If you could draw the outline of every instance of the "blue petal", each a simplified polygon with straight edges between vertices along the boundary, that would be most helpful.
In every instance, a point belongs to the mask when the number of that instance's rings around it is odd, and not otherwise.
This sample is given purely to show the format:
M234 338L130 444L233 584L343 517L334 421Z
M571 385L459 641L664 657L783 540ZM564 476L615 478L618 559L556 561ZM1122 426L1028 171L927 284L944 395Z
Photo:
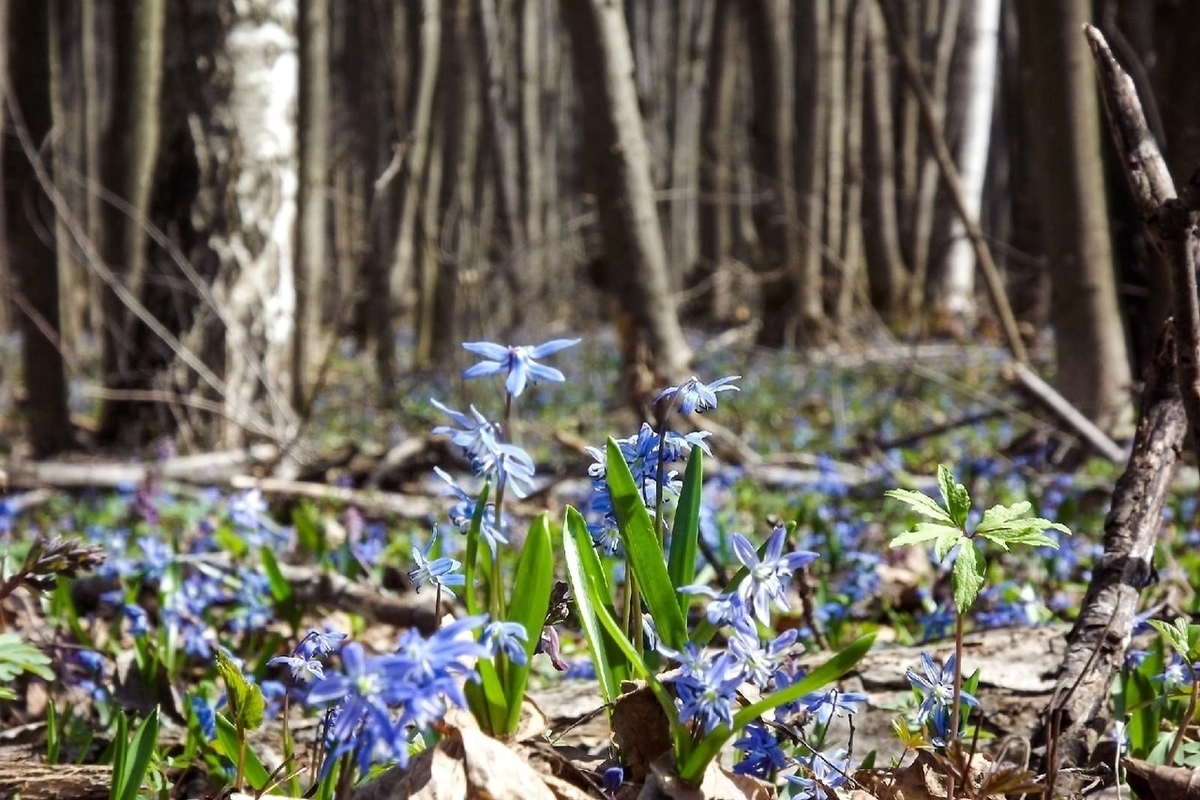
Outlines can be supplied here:
M556 382L565 382L565 376L561 371L555 368L540 364L535 363L531 363L528 370L530 379L535 381Z
M479 342L471 342L463 343L462 347L466 350L491 360L502 361L506 361L509 357L510 348L499 344L483 341Z
M463 372L462 378L468 379L498 374L506 371L506 366L500 362L490 361L483 361L472 366Z
M531 358L540 359L566 348L573 346L579 343L582 339L558 339L546 342L535 347L528 348L528 352Z

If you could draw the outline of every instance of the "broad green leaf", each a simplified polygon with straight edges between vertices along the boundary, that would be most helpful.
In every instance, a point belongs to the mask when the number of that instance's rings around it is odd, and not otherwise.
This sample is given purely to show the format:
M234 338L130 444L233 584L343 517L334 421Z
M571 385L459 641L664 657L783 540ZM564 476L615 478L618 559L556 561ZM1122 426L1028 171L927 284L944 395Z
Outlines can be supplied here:
M238 731L234 724L222 714L215 714L217 740L225 756L236 765L241 747ZM272 781L271 773L253 749L247 744L244 750L244 761L245 779L250 786L259 789L267 787Z
M953 569L953 592L958 614L965 614L975 600L984 582L985 563L972 542L966 541L959 550Z
M325 553L325 535L317 512L311 502L305 501L294 507L291 516L292 525L296 532L298 543L303 551L313 554L319 560Z
M245 730L255 730L262 725L265 707L264 699L260 687L248 681L240 669L221 647L216 649L216 667L226 686L227 701L231 719L236 726Z
M40 649L27 642L18 634L14 632L0 633L0 683L8 683L23 673L29 673L47 681L53 681L56 676L50 667L51 661Z
M969 540L959 529L948 529L940 534L934 546L935 555L938 561L943 561L952 549L957 545L961 543L965 546L969 546Z
M547 513L542 513L532 523L524 545L514 581L514 593L509 605L508 620L522 625L528 634L525 645L526 661L524 665L510 663L507 670L506 697L508 704L508 716L501 734L516 731L534 651L538 644L548 611L554 576L553 551Z
M858 639L807 674L794 684L764 696L759 700L740 709L734 716L732 729L722 724L701 738L689 756L678 769L680 778L686 781L697 783L712 759L716 757L734 733L772 709L794 701L807 694L836 681L856 666L870 649L876 636L872 633Z
M155 755L158 743L157 738L159 727L159 710L157 705L140 725L123 753L121 762L114 765L114 772L119 771L119 777L114 773L114 783L119 783L118 800L137 800L144 780Z
M607 442L607 481L612 500L620 537L626 551L627 561L637 583L638 589L654 622L661 641L671 649L682 650L688 638L686 623L669 576L659 541L641 495L617 443L610 437Z
M573 507L567 506L562 534L565 569L578 614L606 706L611 706L620 692L620 679L609 658L605 629L601 626L593 605L592 593L588 587L589 579L596 584L601 603L606 606L611 603L611 592L582 515Z
M282 604L287 602L292 597L292 586L283 575L280 569L274 553L271 548L265 546L259 549L263 568L267 576L272 597L276 603Z
M1148 620L1148 623L1160 633L1171 647L1182 659L1187 660L1188 656L1188 634L1185 621L1181 617L1176 619L1173 625L1160 620Z
M985 511L979 524L974 533L981 534L1006 526L1011 521L1022 518L1033 507L1029 501L1021 501L1010 505L997 505L990 508Z
M503 685L492 659L479 659L476 668L480 678L479 683L469 681L463 685L469 709L481 728L490 734L499 733L502 724L508 719L508 703Z
M961 528L965 528L970 509L970 498L964 486L956 481L948 468L939 464L937 472L938 482L941 495L946 508L953 522Z
M694 582L703 481L703 450L693 446L686 470L676 512L671 538L668 568L671 584L675 590ZM676 592L676 598L685 620L691 596Z
M476 588L477 562L479 555L482 522L486 511L488 497L490 489L490 482L485 482L476 501L475 507L467 534L464 571L465 583L463 590L465 604L469 615L477 615L482 612L476 594ZM485 608L491 605L485 601Z
M954 521L947 511L937 504L935 500L920 492L906 489L893 489L885 492L885 496L898 500L906 504L919 513L938 521L953 525Z
M116 714L116 732L108 748L101 754L100 762L112 764L113 771L112 780L109 796L110 800L119 800L123 797L128 776L124 770L126 755L129 748L128 733L128 719L124 711L118 710Z
M895 536L889 546L893 548L917 544L950 535L958 537L962 535L961 529L951 525L940 523L924 523L918 523L910 530Z

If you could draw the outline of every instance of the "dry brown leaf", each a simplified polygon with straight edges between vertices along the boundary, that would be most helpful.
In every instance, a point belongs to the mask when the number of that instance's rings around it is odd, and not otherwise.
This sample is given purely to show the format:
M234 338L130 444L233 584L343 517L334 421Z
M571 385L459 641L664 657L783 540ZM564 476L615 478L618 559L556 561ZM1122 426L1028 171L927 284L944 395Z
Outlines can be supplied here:
M637 800L740 800L772 800L776 795L775 787L750 776L738 775L725 770L715 761L708 765L699 787L683 782L675 773L672 754L667 754L651 764L651 773Z
M644 781L650 773L650 766L665 753L670 753L672 746L669 724L661 706L652 691L643 682L625 682L622 686L624 693L615 699L611 722L614 739L629 767L629 779L636 783Z
M1173 766L1156 765L1137 759L1127 758L1122 760L1122 764L1125 768L1129 786L1141 800L1200 800L1200 772L1193 768Z

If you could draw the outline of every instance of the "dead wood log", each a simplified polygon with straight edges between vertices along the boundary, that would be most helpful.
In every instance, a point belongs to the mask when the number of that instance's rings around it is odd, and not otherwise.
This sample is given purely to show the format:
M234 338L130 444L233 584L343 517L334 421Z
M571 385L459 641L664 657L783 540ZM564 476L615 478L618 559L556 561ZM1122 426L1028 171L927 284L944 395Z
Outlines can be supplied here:
M1176 374L1174 334L1169 322L1148 378L1130 461L1115 486L1111 508L1106 518L1104 552L1095 569L1058 672L1055 693L1044 714L1047 771L1051 776L1064 768L1086 766L1108 723L1100 714L1106 706L1114 675L1122 665L1131 636L1140 592L1150 580L1154 547L1162 524L1162 511L1181 455L1187 423Z
M235 489L257 489L267 495L332 502L354 506L367 515L394 515L409 519L423 519L432 517L440 507L427 497L376 491L367 491L312 482L296 481L277 478L261 478L248 475L233 475L228 484Z
M1008 367L1014 379L1037 403L1051 412L1097 453L1115 464L1123 464L1126 459L1126 451L1025 364L1014 362Z
M278 449L271 445L256 445L243 450L222 451L177 457L151 463L106 462L98 461L37 461L15 460L4 463L2 469L7 474L9 486L19 487L52 487L64 489L137 485L146 481L152 475L164 481L187 483L200 486L228 484L232 476L257 466L272 463L277 457Z

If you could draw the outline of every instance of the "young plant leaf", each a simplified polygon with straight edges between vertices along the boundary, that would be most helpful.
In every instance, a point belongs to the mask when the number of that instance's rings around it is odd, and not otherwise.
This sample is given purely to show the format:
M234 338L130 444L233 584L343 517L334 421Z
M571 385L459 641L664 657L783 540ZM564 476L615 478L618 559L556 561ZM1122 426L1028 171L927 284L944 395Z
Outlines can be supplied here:
M955 523L951 516L931 498L921 492L903 489L893 489L885 491L885 496L890 497L906 504L918 513L945 524L954 525Z
M672 649L682 650L688 638L686 622L676 597L652 521L618 444L610 437L607 442L607 481L612 500L620 537L626 551L627 561L662 642Z
M674 590L690 584L694 581L703 483L703 450L693 446L689 459L677 507L672 531L668 564L668 573ZM690 596L676 592L676 596L682 614L686 617Z
M508 665L505 695L508 703L508 715L501 733L511 733L517 729L534 651L539 641L549 606L554 576L553 551L546 512L542 513L533 522L525 542L514 581L514 594L509 604L508 620L522 625L528 634L525 645L526 661L524 665L512 663Z
M265 546L260 549L260 556L264 572L267 576L272 597L276 603L283 604L290 600L292 593L292 586L282 574L273 550Z
M607 607L612 601L603 568L597 556L583 517L574 507L568 506L562 532L564 563L570 588L592 660L595 666L601 693L607 708L611 706L620 692L620 677L609 657L609 643L606 639L607 633L598 619L588 585L589 580L595 583L600 603Z
M952 576L954 600L960 615L965 614L977 597L984 583L984 574L987 566L973 543L969 541L963 541L954 564Z
M222 648L216 648L216 667L226 686L227 703L233 723L242 730L255 730L261 726L264 717L265 707L263 695L259 686L248 681L238 666Z
M116 800L137 800L144 780L156 753L159 724L159 710L157 705L140 725L125 748L120 762L114 764L114 788Z
M939 464L937 473L939 488L945 507L954 523L961 529L965 529L970 509L970 498L964 486L956 482L950 470L943 465Z
M237 728L225 715L218 713L215 716L217 740L224 755L236 764L239 751L242 747ZM245 779L249 785L260 789L269 785L272 781L271 774L257 754L247 744L244 749L244 761Z
M913 528L894 537L890 543L891 548L913 545L932 540L939 540L947 536L960 537L963 533L956 527L948 524L938 523L927 523L923 522L915 524Z

